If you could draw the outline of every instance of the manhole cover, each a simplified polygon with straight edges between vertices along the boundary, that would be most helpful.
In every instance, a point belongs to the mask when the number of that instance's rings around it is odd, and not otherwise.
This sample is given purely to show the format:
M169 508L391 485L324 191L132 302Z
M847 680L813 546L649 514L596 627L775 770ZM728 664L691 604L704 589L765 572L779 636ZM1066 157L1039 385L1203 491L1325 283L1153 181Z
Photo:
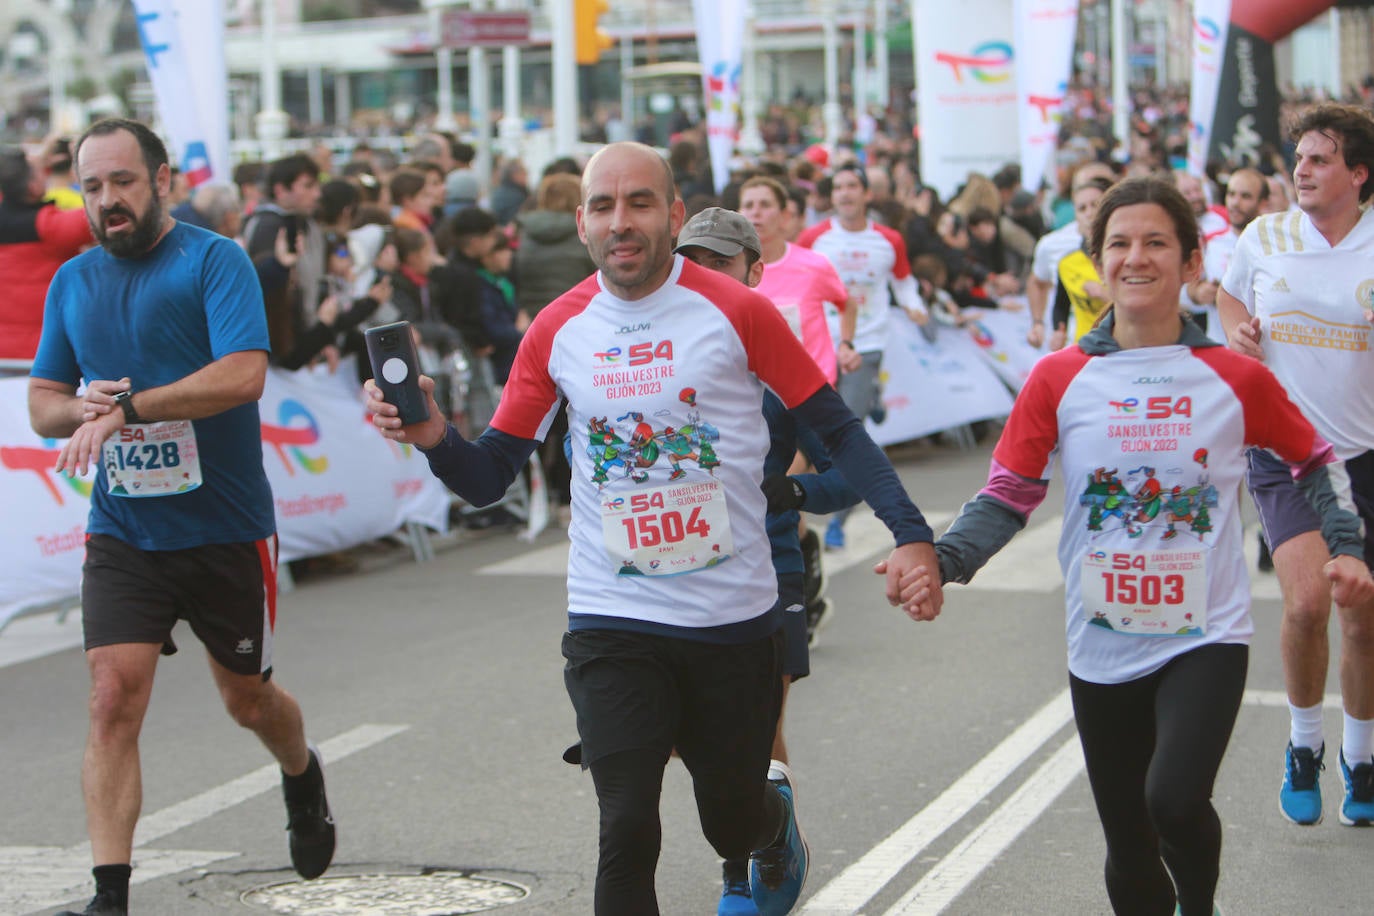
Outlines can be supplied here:
M245 892L240 896L243 903L271 912L288 916L455 916L482 912L518 902L528 896L528 889L512 883L451 871L434 870L415 874L376 874L326 877L307 882L293 881L263 886Z

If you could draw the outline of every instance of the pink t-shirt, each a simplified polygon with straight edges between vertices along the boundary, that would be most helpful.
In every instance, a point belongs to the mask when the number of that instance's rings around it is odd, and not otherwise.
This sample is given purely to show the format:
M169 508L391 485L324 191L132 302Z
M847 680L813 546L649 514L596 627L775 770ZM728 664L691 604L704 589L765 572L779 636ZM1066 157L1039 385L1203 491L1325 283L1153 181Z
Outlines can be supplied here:
M782 258L766 265L757 291L773 302L803 346L833 385L837 379L836 343L831 336L825 316L824 303L829 302L842 309L847 299L846 288L831 263L823 254L788 243Z

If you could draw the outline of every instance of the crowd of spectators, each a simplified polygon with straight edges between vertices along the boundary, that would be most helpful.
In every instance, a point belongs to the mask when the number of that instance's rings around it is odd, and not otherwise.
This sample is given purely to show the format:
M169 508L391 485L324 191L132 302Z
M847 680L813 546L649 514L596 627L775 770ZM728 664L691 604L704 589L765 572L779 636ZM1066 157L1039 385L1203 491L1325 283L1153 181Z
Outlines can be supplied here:
M288 370L357 354L360 374L367 375L363 329L399 319L411 320L418 333L423 369L441 382L441 403L469 433L486 423L525 327L543 306L594 270L576 229L580 163L572 158L555 159L535 180L518 158L498 161L489 176L474 171L475 149L451 133L424 130L411 138L403 154L357 141L343 162L323 143L273 162L240 162L229 182L188 187L180 175L166 204L175 217L239 240L255 263L266 301L275 364ZM830 215L831 174L842 165L858 164L865 172L870 220L901 233L923 300L949 321L970 305L994 307L1027 292L1037 239L1073 221L1072 178L1086 163L1104 163L1116 175L1178 171L1186 151L1187 92L1142 89L1135 94L1129 138L1123 143L1111 138L1108 100L1091 87L1071 88L1059 147L1044 187L1025 188L1013 163L988 176L975 174L948 200L920 181L918 132L908 110L900 104L857 125L834 148L820 145L820 107L800 98L772 104L759 120L767 151L749 159L737 159L724 192L716 196L702 128L683 121L666 154L690 215L714 204L737 210L741 183L759 174L781 181L799 212L792 235ZM55 140L32 152L11 148L0 154L0 260L12 290L0 312L0 357L19 360L31 357L41 322L43 289L53 270L90 240L66 144ZM1286 148L1266 150L1258 168L1269 182L1272 207L1290 200ZM1219 209L1231 165L1215 162L1200 190L1202 210ZM545 455L554 494L566 494L566 471L559 448ZM1295 94L1283 104L1288 112L1309 100ZM1373 79L1355 93L1371 93Z

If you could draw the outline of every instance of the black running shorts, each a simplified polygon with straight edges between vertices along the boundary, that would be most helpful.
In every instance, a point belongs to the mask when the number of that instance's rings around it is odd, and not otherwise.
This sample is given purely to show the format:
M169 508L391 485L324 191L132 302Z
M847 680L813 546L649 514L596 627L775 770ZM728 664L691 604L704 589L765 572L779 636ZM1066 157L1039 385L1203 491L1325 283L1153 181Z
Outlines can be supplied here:
M782 631L739 645L698 642L678 637L613 630L589 629L564 633L562 648L566 663L563 679L576 714L583 768L607 756L627 750L657 750L666 761L674 747L693 772L728 770L756 775L766 771L781 706Z
M131 643L160 643L168 656L176 651L171 632L178 619L185 619L216 661L236 674L261 674L265 681L270 677L276 605L276 537L245 543L206 545L182 550L144 551L112 536L96 534L87 537L82 589L84 648Z
M1293 482L1289 466L1269 452L1252 448L1247 451L1247 485L1257 509L1266 539L1272 551L1291 538L1310 531L1320 532L1320 517ZM1374 564L1374 451L1368 451L1345 462L1355 503L1364 526L1366 563Z
M785 649L783 661L783 674L789 676L793 682L809 675L809 651L803 582L802 573L785 573L778 576L779 597L778 604L783 613L783 630L785 638Z

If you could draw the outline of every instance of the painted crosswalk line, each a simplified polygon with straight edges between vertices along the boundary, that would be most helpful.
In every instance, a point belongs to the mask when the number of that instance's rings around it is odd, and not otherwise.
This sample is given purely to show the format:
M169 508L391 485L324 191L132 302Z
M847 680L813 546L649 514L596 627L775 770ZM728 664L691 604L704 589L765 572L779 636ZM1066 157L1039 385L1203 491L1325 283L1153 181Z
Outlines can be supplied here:
M139 884L198 868L242 854L237 851L218 851L151 849L147 845L207 819L231 807L279 787L282 774L275 764L268 765L139 819L135 837L133 884ZM0 872L6 876L0 887L0 913L25 914L85 899L91 892L91 855L89 842L67 847L0 847ZM406 731L409 725L363 724L318 744L327 766Z

